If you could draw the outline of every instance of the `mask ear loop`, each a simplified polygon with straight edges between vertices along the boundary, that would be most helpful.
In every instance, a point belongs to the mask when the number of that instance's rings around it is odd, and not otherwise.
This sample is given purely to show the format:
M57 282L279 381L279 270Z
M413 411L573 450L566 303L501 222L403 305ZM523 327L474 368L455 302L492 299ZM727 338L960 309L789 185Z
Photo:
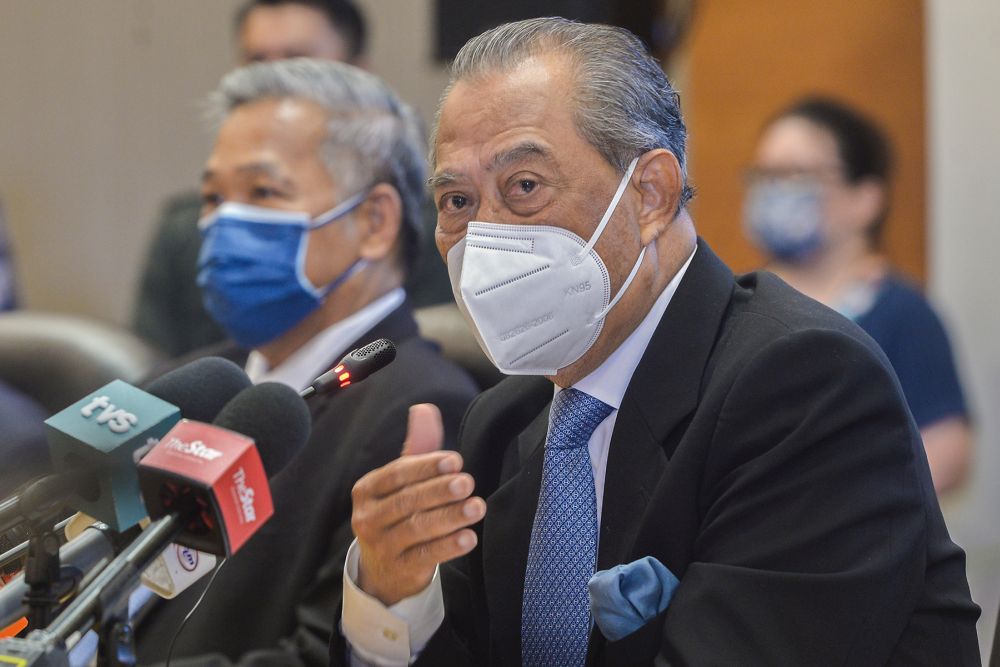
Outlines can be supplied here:
M333 291L351 277L368 265L368 261L363 258L359 258L339 276L323 287L316 287L306 277L303 270L297 268L297 274L301 285L317 298L325 298ZM369 193L370 189L365 189L340 203L319 216L305 229L309 232L331 223L349 213L365 201ZM303 267L308 240L300 245L299 252L296 262L297 267Z
M629 182L637 164L638 156L630 163L603 217L586 245L573 260L574 265L579 264L586 255L591 251L603 232L614 212Z
M573 265L579 264L592 249L600 237L613 214L630 181L638 162L638 155L630 163L601 221L587 244L573 259ZM606 307L594 317L594 321L598 321L604 318L623 296L641 266L646 250L644 246L624 283Z
M610 310L615 306L625 293L630 284L636 275L642 263L646 250L645 245L641 250L639 255L630 273L617 293L607 306L594 317L595 321L599 320L605 317Z
M336 205L332 208L316 217L310 224L308 228L312 230L322 227L349 213L359 206L368 196L370 190L366 189Z
M359 258L343 273L326 286L320 290L324 299L327 296L343 283L367 266L369 262L365 259Z

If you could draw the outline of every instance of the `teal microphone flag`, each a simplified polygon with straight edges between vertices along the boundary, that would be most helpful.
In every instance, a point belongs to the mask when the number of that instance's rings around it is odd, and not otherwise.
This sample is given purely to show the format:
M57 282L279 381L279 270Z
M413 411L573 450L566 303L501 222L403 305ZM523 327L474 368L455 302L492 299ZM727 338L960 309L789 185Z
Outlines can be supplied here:
M122 531L139 522L147 513L141 499L135 460L136 451L156 442L181 419L179 408L120 380L115 380L49 418L45 421L53 467L56 472L92 471L95 483L88 489L80 489L68 499L67 504L109 525L113 530Z

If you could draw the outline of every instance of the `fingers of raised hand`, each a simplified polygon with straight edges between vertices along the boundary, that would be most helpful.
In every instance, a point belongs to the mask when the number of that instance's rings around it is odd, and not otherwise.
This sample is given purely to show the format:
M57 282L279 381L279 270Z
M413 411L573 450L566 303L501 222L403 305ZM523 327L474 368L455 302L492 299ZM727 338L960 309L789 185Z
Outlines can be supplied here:
M474 497L413 513L387 530L384 537L386 544L391 545L392 552L401 553L417 548L421 545L458 532L480 520L485 515L486 505L482 498Z
M434 522L436 518L453 516L447 512L434 512L455 505L468 498L474 490L474 480L466 473L452 473L414 484L388 496L355 505L352 520L355 533L359 536L374 539L376 535L390 531L400 524L416 529ZM474 516L473 509L478 509L480 505L473 503L469 509L472 520L456 527L476 522L481 516Z
M477 544L477 535L473 530L466 528L429 541L422 542L408 549L402 553L399 560L402 565L408 568L418 569L429 568L433 573L433 568L440 564L469 553Z
M404 456L366 474L356 483L352 491L352 498L355 508L361 503L379 499L397 492L405 487L446 474L458 472L462 466L461 456L455 452L439 452L418 455Z

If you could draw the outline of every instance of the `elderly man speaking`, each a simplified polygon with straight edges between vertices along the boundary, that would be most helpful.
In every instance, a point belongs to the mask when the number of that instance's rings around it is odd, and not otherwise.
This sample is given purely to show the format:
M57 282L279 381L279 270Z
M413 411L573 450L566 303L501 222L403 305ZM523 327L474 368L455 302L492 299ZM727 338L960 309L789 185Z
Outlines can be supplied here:
M416 253L426 166L424 143L414 113L374 76L345 64L308 60L288 60L245 67L225 76L212 100L221 124L204 172L200 275L208 309L235 342L201 352L224 355L244 365L253 381L279 381L301 390L330 368L349 350L384 336L396 342L396 361L358 385L310 400L312 431L307 444L271 482L276 514L231 562L224 563L196 613L177 636L174 657L215 652L264 664L323 665L340 592L344 554L350 542L350 490L358 477L398 456L411 404L430 401L443 407L443 437L454 444L462 413L476 391L470 379L419 335L401 284ZM164 659L173 636L203 587L193 587L176 599L160 605L139 629L142 663Z
M970 600L962 552L947 536L916 430L886 359L862 330L764 272L736 278L697 235L686 205L692 194L685 177L685 132L675 91L635 37L620 29L550 18L503 25L471 40L456 57L434 137L432 183L439 211L437 237L458 300L494 364L513 376L481 396L466 413L458 453L439 451L434 408L421 406L411 424L403 457L363 477L354 488L353 526L358 539L347 555L342 634L334 637L331 660L359 664L507 665L662 664L779 665L978 664L975 605Z

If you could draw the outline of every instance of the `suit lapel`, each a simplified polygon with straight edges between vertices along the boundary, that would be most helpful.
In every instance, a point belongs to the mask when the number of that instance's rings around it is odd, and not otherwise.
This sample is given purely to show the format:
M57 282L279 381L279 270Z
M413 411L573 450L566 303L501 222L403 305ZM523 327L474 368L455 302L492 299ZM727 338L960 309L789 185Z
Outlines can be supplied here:
M619 410L608 456L597 569L605 569L619 563L627 562L648 500L665 469L690 415L697 404L705 368L717 335L719 324L728 306L734 285L732 274L703 241L699 241L698 249L652 338L629 384Z

